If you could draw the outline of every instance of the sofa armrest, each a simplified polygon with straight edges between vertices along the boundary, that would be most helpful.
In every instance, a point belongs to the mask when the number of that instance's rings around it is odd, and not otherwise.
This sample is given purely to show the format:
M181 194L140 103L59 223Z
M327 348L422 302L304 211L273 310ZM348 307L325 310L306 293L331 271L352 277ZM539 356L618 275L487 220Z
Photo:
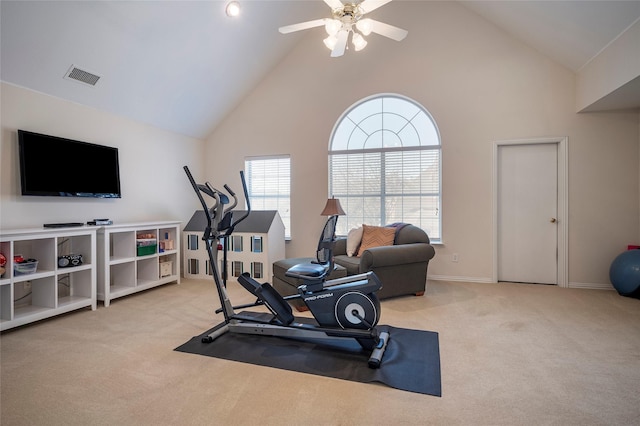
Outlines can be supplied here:
M345 255L346 255L346 247L347 239L345 238L338 238L335 240L335 244L333 248L333 252L334 256Z
M360 265L361 272L370 270L377 267L393 266L412 263L427 262L435 256L435 250L432 245L424 243L413 243L411 244L404 244L389 246L374 247L364 251L361 256Z

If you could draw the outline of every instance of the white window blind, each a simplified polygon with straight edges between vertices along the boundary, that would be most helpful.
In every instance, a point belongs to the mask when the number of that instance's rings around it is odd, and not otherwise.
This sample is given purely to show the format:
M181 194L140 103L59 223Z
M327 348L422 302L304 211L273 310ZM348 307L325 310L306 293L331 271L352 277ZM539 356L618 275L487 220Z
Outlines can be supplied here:
M285 237L290 238L290 156L278 156L276 157L253 157L245 159L245 175L252 210L277 210L285 226Z
M430 115L421 107L408 99L392 95L384 95L366 100L348 110L339 121L332 135L329 157L329 179L330 195L338 198L347 215L338 222L337 234L346 235L350 229L364 224L383 225L399 222L411 223L425 230L433 241L441 241L441 192L441 146L437 129Z

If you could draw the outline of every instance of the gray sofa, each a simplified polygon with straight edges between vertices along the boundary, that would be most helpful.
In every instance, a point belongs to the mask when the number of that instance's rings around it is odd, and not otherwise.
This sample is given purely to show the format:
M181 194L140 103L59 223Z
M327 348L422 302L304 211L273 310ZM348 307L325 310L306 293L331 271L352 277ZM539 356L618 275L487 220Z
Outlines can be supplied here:
M377 292L378 298L383 299L404 295L423 295L426 289L427 270L429 261L435 254L434 248L430 243L429 237L422 229L410 224L397 228L394 245L370 248L362 253L360 257L348 257L346 253L346 238L338 238L333 251L335 264L344 267L349 275L372 271L377 275L383 284L383 288Z

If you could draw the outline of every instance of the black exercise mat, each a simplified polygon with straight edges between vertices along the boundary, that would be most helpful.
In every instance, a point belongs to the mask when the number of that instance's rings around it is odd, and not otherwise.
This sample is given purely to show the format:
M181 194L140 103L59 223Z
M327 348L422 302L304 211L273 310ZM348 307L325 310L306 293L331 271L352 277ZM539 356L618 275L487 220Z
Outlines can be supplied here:
M388 331L391 336L379 369L370 369L367 363L370 353L363 350L357 342L349 340L335 340L319 343L275 337L230 333L226 333L210 343L202 343L202 337L208 335L213 329L193 338L174 350L183 352L214 357L293 371L366 383L379 382L398 389L437 396L441 396L441 381L438 333L434 332L398 328L384 325L377 327L382 331Z

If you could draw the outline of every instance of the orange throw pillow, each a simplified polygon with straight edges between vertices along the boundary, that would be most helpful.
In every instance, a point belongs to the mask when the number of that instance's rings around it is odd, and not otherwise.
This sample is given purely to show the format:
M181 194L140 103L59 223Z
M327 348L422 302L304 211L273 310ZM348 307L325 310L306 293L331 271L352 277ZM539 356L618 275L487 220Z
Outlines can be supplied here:
M357 256L359 257L366 250L373 247L394 245L393 244L395 237L395 228L363 225L363 234L360 247Z

